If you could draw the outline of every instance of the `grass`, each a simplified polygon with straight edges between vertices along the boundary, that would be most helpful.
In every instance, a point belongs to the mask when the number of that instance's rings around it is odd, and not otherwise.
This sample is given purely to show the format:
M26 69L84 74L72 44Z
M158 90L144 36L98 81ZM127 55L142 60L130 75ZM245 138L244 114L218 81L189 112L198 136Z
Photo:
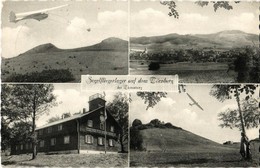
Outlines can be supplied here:
M7 77L14 73L24 74L34 72L41 72L42 70L61 69L69 69L74 76L75 80L70 82L80 82L81 75L85 75L89 74L94 75L124 75L128 74L128 53L124 51L80 51L74 52L64 51L62 52L44 53L32 54L28 54L8 59L2 59L2 71L6 73L2 73L2 81L4 82Z
M130 155L130 167L134 166L135 167L139 166L154 167L168 167L172 166L185 167L242 167L257 166L250 163L252 162L242 161L240 155L237 150L227 152L224 150L217 150L219 151L209 152L195 152L197 151L192 152L178 151L161 153L163 152L131 152Z
M147 150L143 151L130 151L130 166L140 166L157 167L180 166L184 167L188 166L203 167L228 167L230 166L235 167L240 166L244 167L249 166L255 166L250 162L242 161L239 151L239 144L229 145L223 145L197 135L185 130L173 129L169 129L154 128L150 129L141 130L141 134L143 138L143 147Z
M128 155L126 154L65 154L51 155L47 155L39 154L35 160L31 160L31 155L27 155L26 154L22 155L13 155L8 157L6 156L2 156L2 165L4 165L10 167L24 166L43 167L127 167L128 165Z
M236 74L233 70L227 73L228 67L228 65L224 63L182 63L164 64L160 64L160 69L155 71L149 71L148 68L149 62L143 61L130 61L130 74L133 75L173 75L178 74L181 82L194 83L200 83L231 82L235 82L236 80Z

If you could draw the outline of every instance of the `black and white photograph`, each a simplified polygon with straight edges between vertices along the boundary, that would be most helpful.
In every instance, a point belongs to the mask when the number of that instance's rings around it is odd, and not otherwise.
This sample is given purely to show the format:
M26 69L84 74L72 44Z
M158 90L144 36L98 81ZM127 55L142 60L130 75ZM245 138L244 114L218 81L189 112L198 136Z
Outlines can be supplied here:
M81 75L124 75L128 74L128 5L127 1L31 1L4 1L2 11L2 69L2 82L55 82L59 83L66 82L79 83Z
M259 126L260 114L258 101L259 99L259 85L188 85L184 86L180 86L180 93L166 92L143 92L131 93L132 102L130 104L130 167L248 167L257 166L260 157L259 148L260 143Z
M240 82L257 83L260 81L259 74L259 27L259 2L243 1L239 2L213 1L199 1L195 2L189 1L132 1L130 7L130 75L174 75L179 74L180 82L191 83L229 83Z
M1 98L2 102L1 107L1 147L2 153L1 157L2 165L11 166L56 167L128 167L128 107L129 99L127 93L117 92L81 92L79 84L3 84Z
M155 167L260 167L260 161L260 8L260 1L228 1L154 0L2 0L1 5L1 64L1 90L1 167Z

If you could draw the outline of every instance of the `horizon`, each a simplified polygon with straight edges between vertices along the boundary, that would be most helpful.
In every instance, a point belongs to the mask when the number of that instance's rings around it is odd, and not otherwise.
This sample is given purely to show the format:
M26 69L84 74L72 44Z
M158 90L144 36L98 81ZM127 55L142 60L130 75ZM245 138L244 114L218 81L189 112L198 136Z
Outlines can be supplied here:
M233 10L228 10L220 8L215 12L211 3L207 6L202 7L190 1L176 1L176 9L179 14L179 18L177 19L168 15L169 11L168 6L162 5L157 1L138 1L140 2L132 1L130 10L131 14L130 27L131 25L130 35L131 37L150 36L154 36L162 34L168 34L174 32L180 34L208 34L225 30L240 30L249 33L258 34L259 30L258 25L258 14L259 16L258 2L241 2L237 4L233 2L229 2L233 6Z
M237 31L248 34L253 35L259 36L257 35L259 34L255 33L256 34L247 32L241 30L231 29L233 30L229 29L231 30L223 30L211 33L194 34L188 34L174 33L175 32L164 34L158 35L144 36L133 36L133 37L131 36L130 38L134 38L149 37L154 37L165 36L174 34L181 35L185 35L183 36L188 35L206 35L217 34L222 32Z
M18 57L18 56L27 52L31 50L40 46L49 45L53 45L55 48L63 50L70 50L83 48L88 47L94 46L94 45L102 43L105 39L106 40L113 38L124 41L128 42L130 41L117 37L109 37L107 38L106 38L102 40L99 42L85 46L82 46L74 48L62 48L58 47L54 44L50 42L45 43L37 45L38 46L35 46L28 50L24 52L18 54L18 55L11 57L6 58L6 57L2 56L0 57L7 59Z

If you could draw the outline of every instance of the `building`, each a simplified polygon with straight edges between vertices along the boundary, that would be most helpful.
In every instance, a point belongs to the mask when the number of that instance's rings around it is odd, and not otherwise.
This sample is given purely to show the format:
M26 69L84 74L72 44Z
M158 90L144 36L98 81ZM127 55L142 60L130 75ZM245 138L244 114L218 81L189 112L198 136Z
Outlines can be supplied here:
M86 111L84 107L82 114L78 114L43 126L36 129L38 142L37 147L37 152L50 153L103 153L106 148L106 152L117 152L118 150L117 146L118 138L121 129L119 125L109 111L105 109L105 104L106 102L100 94L96 94L89 97L89 111ZM13 145L11 148L11 154L15 154L32 153L32 144L30 143L25 144Z

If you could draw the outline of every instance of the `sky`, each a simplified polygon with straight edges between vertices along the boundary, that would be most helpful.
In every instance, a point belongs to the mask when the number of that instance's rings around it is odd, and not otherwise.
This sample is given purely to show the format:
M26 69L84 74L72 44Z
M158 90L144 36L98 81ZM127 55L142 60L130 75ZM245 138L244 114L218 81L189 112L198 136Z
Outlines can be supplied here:
M258 24L259 25L258 17L259 13L259 2L249 3L251 2L241 2L237 4L231 3L233 7L233 10L218 9L215 13L212 4L203 8L197 5L193 2L176 1L177 8L176 8L179 13L179 19L175 19L174 17L169 17L168 14L169 10L167 6L162 5L157 1L132 1L130 11L130 37L151 36L162 35L174 33L183 34L203 34L214 33L219 32L225 30L240 30L248 33L259 34Z
M103 91L97 92L98 91L92 92L88 91L81 91L81 85L79 84L68 84L64 83L66 84L54 84L54 89L53 93L56 97L56 101L57 105L49 109L49 112L39 117L36 122L37 127L39 127L45 125L50 118L57 116L62 117L60 116L64 113L70 112L71 114L78 113L79 111L83 112L83 108L86 108L87 112L89 109L89 103L88 105L89 97L91 96L98 93L103 95ZM112 102L114 98L114 95L118 92L105 92L106 96L105 98L107 102Z
M111 1L7 1L3 2L2 15L2 57L8 58L13 57L41 44L51 43L60 48L71 48L84 47L98 43L107 38L112 37L117 37L126 40L128 39L128 2L121 0L117 1L113 0ZM9 14L11 11L18 13L33 11L59 6L66 4L69 6L54 10L48 12L49 15L47 19L39 21L31 19L23 20L16 23L9 22ZM90 33L86 30L90 28Z
M180 127L186 130L201 136L219 143L229 141L240 142L240 131L237 129L222 128L218 125L221 123L218 119L218 113L224 111L228 108L233 109L237 108L236 100L234 99L227 100L222 103L220 102L214 97L209 94L212 85L186 85L186 92L190 94L199 104L205 111L200 110L196 105L190 106L189 103L193 103L185 93L168 93L166 98L161 99L159 103L152 108L146 109L147 105L145 104L143 100L134 93L131 95L132 101L130 105L130 123L132 123L134 119L140 119L144 124L148 123L153 119L158 119L165 122L169 122L176 126ZM258 129L250 129L246 131L249 139L254 139L259 136Z

